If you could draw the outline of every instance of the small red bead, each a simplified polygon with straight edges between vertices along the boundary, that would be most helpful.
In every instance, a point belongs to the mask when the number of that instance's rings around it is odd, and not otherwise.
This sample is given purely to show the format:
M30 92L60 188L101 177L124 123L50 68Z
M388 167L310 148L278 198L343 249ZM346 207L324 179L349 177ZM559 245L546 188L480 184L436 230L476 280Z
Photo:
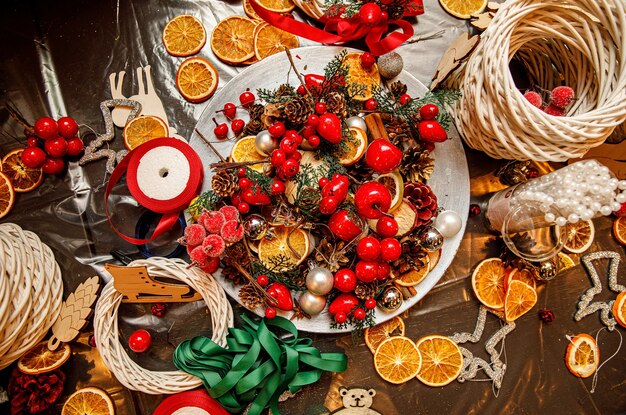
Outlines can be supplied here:
M353 315L356 320L360 321L364 320L366 316L366 312L362 308L358 308L354 310Z
M365 102L364 107L367 111L368 110L372 111L377 109L378 105L377 101L373 99L369 99Z
M340 312L336 314L334 318L336 323L337 323L341 324L346 322L347 320L347 316L345 313L341 312Z
M371 298L365 301L365 307L370 310L375 308L377 304L376 300L372 298Z
M262 286L263 287L267 286L269 283L269 279L266 274L262 274L258 276L257 279L258 284Z
M315 109L316 113L320 115L325 113L326 111L326 104L322 102L318 102L317 104L316 102Z
M146 351L150 347L151 343L151 337L150 333L143 329L139 329L132 333L129 338L128 342L129 348L133 351L137 353L142 353Z
M265 309L265 317L269 319L272 319L276 317L277 313L275 308L269 307Z
M481 209L479 205L477 204L471 204L470 206L469 213L469 217L471 218L480 215L481 211Z
M249 204L246 202L239 202L237 206L237 210L242 214L246 214L249 212L250 208Z

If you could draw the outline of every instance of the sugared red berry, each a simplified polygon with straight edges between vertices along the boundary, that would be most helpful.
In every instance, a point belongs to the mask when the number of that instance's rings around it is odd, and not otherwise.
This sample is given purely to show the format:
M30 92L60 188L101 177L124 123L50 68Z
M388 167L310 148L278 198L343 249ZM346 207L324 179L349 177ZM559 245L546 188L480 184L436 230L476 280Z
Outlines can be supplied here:
M267 286L269 283L269 279L267 275L263 274L262 274L257 277L257 283L263 287Z
M366 101L364 105L364 109L368 110L373 111L377 109L378 105L377 101L371 98Z
M275 318L277 313L275 308L271 307L269 307L265 309L265 317L269 319L271 319Z
M230 119L233 119L236 115L236 107L234 103L229 102L224 105L223 110L224 115Z
M37 147L28 147L21 153L21 159L25 166L31 168L39 168L43 165L46 160L46 154L41 148Z
M372 53L366 52L361 54L360 61L362 68L368 71L371 69L376 62L376 58L375 57Z
M206 230L203 225L199 224L191 224L185 228L184 232L184 236L183 240L185 245L197 246L201 244L206 236Z
M239 218L239 214L237 209L233 206L223 206L223 207L219 209L219 212L223 214L226 221L230 221L233 220L237 221Z
M226 222L222 227L220 233L225 242L230 243L234 243L239 241L243 238L244 234L244 230L240 223L236 220L232 220Z
M57 137L46 140L44 144L44 148L47 154L52 157L57 158L61 158L67 154L68 146L67 141L62 137Z
M538 108L541 108L543 104L543 100L541 95L538 92L534 91L528 91L523 95L530 104Z
M65 168L65 162L60 158L56 158L48 157L45 161L41 167L44 173L53 175L62 173Z
M72 157L78 155L82 153L84 148L84 144L81 138L77 137L72 137L74 138L70 138L67 142L67 155Z
M57 135L58 131L58 126L55 120L49 117L42 117L35 122L34 129L36 135L43 139L48 139L53 137Z
M204 266L208 265L208 257L205 252L202 246L198 246L194 248L193 248L189 254L190 259L193 265L200 267L204 267Z
M558 86L551 91L550 98L550 104L555 107L563 109L566 109L571 103L574 100L575 96L574 90L568 86Z
M375 308L377 304L376 300L373 298L369 298L369 299L365 301L365 307L370 310Z
M58 134L67 139L69 139L77 135L79 129L78 125L74 119L70 117L61 117L57 122L58 130Z
M215 234L219 233L223 225L226 221L225 216L221 212L215 211L205 211L199 216L198 222L203 225L208 233Z
M221 236L216 234L213 234L206 236L202 243L202 246L208 258L209 257L218 257L223 254L226 246L224 241Z
M544 108L543 107L543 111L547 114L551 115L552 116L561 116L565 115L565 110L552 104L551 104Z

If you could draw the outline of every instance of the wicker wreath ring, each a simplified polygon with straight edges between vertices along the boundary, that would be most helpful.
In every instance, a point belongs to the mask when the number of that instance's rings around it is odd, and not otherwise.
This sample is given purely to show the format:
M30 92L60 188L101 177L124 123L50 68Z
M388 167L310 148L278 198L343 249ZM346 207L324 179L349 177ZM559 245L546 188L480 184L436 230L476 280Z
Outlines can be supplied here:
M150 371L141 367L129 357L119 339L118 330L118 309L122 300L122 294L116 291L111 280L104 288L99 297L94 314L94 335L96 344L105 365L126 388L150 394L172 394L195 388L202 384L200 379L181 371ZM201 294L211 312L212 320L213 341L224 347L228 328L233 326L233 311L223 290L211 276L194 267L189 268L188 264L182 260L154 257L149 259L132 261L128 266L145 266L151 276L172 278L185 283Z

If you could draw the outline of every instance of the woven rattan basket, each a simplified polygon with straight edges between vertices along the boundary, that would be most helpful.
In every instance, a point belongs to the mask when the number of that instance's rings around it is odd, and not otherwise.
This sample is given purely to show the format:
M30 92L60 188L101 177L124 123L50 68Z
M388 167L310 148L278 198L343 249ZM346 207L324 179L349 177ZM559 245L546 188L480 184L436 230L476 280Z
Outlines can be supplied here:
M622 0L508 0L499 10L481 37L481 41L467 62L448 79L448 86L460 88L462 95L453 110L456 125L467 144L495 158L546 161L562 161L583 156L590 148L600 145L626 118L626 3ZM508 64L514 58L523 64L532 83L546 90L562 85L572 86L578 98L564 117L550 116L529 103L515 85Z

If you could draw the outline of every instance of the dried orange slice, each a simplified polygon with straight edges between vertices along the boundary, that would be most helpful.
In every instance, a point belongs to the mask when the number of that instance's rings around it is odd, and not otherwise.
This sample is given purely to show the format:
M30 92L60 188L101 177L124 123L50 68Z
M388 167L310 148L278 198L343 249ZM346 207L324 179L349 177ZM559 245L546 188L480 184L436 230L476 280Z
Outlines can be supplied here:
M125 144L128 150L132 150L146 142L156 138L167 137L169 134L167 125L160 117L149 115L132 118L124 127L123 134Z
M573 259L568 255L561 252L560 251L557 255L556 259L557 267L557 271L560 272L564 271L570 268L575 266L575 263Z
M477 14L483 11L486 7L488 3L488 0L439 0L440 5L449 13L454 16L461 19L470 19L472 15Z
M11 210L13 206L15 199L15 192L12 185L10 180L5 174L0 172L0 218L2 218L8 214Z
M517 280L512 280L507 291L504 305L505 319L510 322L515 320L533 308L537 301L537 294L534 288L524 282Z
M355 52L346 54L344 62L348 67L348 75L346 81L348 84L361 85L366 88L353 98L357 100L364 101L372 98L373 89L379 87L381 80L377 65L375 64L368 70L366 70L362 67L360 58L361 54Z
M417 216L417 210L413 204L406 198L403 198L400 204L393 212L394 217L398 225L398 231L395 237L402 237L406 235L414 229ZM368 224L371 229L375 231L377 225L378 219L368 219Z
M424 279L428 274L431 268L430 265L430 260L429 256L424 256L423 261L425 262L424 266L417 269L413 269L406 273L402 274L394 280L395 283L402 286L411 287L415 286L424 280Z
M261 20L261 18L255 11L252 7L250 3L250 0L244 0L243 2L243 6L245 14L252 19L259 20Z
M618 242L622 245L626 245L626 217L618 217L613 224L613 233Z
M583 333L577 335L571 339L566 352L566 366L571 373L578 377L585 378L591 376L597 369L599 364L600 356L599 348L594 338L587 334Z
M435 387L447 385L456 379L460 373L463 365L463 356L458 345L448 337L437 335L430 335L422 338L417 341L416 346L422 358L422 365L417 377L420 381L429 386L435 386Z
M531 271L524 269L514 269L516 268L510 270L510 271L506 273L505 286L507 290L510 285L511 281L516 280L520 281L525 283L534 289L536 289L536 280Z
M351 137L342 141L345 143L345 148L340 148L337 155L340 164L344 166L349 166L355 163L361 159L365 153L368 141L366 133L362 129L355 127L350 127ZM398 206L401 201L401 197L396 199Z
M88 387L79 390L70 396L63 405L62 411L62 415L114 415L115 411L111 398L102 390L95 387Z
M288 13L292 11L295 7L295 3L291 0L257 0L257 3L262 7L267 10L279 13Z
M576 223L568 223L565 227L565 232L566 238L564 248L567 252L574 253L582 253L588 249L593 242L595 233L593 222L589 220L581 220Z
M185 99L193 103L198 103L206 100L211 97L217 88L219 81L218 73L211 63L205 59L201 58L189 58L181 63L176 75L176 84L179 91Z
M236 142L231 151L231 157L234 162L242 162L261 161L267 158L258 153L255 143L255 136L248 136L242 138ZM262 163L247 166L250 168L263 173L264 164Z
M374 362L377 373L385 380L391 383L396 384L404 383L416 376L420 370L421 364L421 359L420 354L414 342L407 338L400 336L385 339L378 347L374 355Z
M255 55L258 60L261 60L268 56L272 55L276 53L283 52L285 48L291 49L299 47L299 42L298 37L281 29L268 24L264 24L254 33L254 49Z
M375 326L366 328L364 335L366 344L372 353L375 353L380 344L387 339L393 336L404 336L405 332L405 327L403 319L397 316L396 316L391 319Z
M63 343L60 348L54 351L49 350L48 345L48 341L43 341L32 348L18 360L18 369L25 374L40 374L52 371L60 367L69 359L71 352L70 345Z
M612 312L615 319L620 325L626 328L626 292L622 292L618 294L618 295L612 307Z
M219 59L227 63L232 64L242 63L255 55L254 50L254 40L253 35L256 23L247 17L239 16L231 16L221 21L214 29L212 33L210 42L212 50Z
M428 254L429 262L429 271L433 269L438 263L441 257L441 249L438 250L433 252L429 252Z
M309 234L300 228L293 228L278 226L270 229L271 235L267 235L259 242L258 251L259 260L268 268L272 270L281 271L287 270L301 264L309 254L311 246Z
M199 52L206 42L206 32L200 20L191 15L180 15L175 17L166 24L162 34L162 40L168 53L174 56L184 57L193 55Z
M383 184L389 191L392 197L392 201L389 209L389 213L393 213L400 205L402 202L404 194L404 181L401 174L396 170L391 172L377 176L375 180Z
M1 170L10 180L15 192L22 193L31 191L40 186L44 178L44 174L40 168L29 168L22 163L21 156L24 149L20 148L21 149L14 149L3 157Z
M504 307L504 302L506 293L504 283L505 279L505 270L503 262L498 258L489 258L478 264L472 275L472 287L475 294L479 301L489 308L500 310Z

